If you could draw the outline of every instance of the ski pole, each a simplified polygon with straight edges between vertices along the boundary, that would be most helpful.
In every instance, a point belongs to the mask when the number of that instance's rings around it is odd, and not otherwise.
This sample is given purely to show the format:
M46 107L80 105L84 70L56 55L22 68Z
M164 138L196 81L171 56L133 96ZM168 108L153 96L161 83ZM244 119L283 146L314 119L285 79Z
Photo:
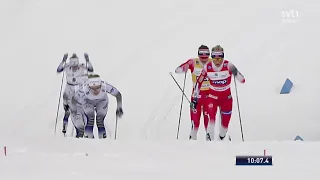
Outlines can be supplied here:
M171 71L170 73L169 73L175 82L176 84L179 88L188 101L190 104L191 102L182 89L174 77L173 76Z
M177 140L179 137L180 125L181 119L182 109L184 97L184 93L186 78L186 74L188 73L185 73L184 79L184 83L182 91L183 94L182 95L180 108L179 117L178 126L176 138Z
M240 111L239 99L238 99L237 84L235 79L235 75L234 77L235 89L236 93L236 97L237 103L238 113L240 124L241 131L242 141L244 141L243 129L242 124L241 116Z
M58 103L57 107L56 118L54 132L54 134L56 134L56 130L57 126L58 116L60 105L61 97L62 93L62 89L64 80L64 76L65 74L63 69L63 73L62 77L60 90ZM65 55L64 58L65 59L68 57ZM64 69L66 64L66 62L64 65Z

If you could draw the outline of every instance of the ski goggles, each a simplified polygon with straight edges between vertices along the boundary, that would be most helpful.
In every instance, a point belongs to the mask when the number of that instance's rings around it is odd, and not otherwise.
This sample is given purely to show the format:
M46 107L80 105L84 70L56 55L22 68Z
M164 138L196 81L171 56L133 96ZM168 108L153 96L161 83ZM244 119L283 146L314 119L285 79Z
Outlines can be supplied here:
M201 48L198 52L198 56L201 58L208 58L210 55L210 51L206 49L201 50Z
M224 58L224 53L220 51L216 51L218 52L213 52L212 51L211 58L215 59L213 58Z

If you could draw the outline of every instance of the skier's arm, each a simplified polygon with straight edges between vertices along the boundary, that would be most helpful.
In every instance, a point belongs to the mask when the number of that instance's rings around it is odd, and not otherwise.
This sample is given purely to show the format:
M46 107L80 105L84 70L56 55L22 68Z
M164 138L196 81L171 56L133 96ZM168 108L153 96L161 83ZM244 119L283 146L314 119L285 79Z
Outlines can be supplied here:
M204 80L207 76L207 73L205 69L203 68L201 73L199 77L197 79L194 89L194 97L198 97L200 90L201 87Z
M63 71L64 69L65 61L62 61L59 65L57 69L57 73L59 73Z
M63 71L64 70L64 66L66 62L68 55L66 52L63 57L63 59L61 63L59 65L57 69L57 73L59 73Z
M122 103L122 96L120 92L118 91L116 95L115 95L117 102L116 116L121 118L123 114Z
M93 72L93 70L94 70L91 62L90 61L86 61L87 65L87 68L88 72Z
M122 106L122 96L120 92L114 87L111 85L106 83L106 91L113 96L116 97L117 103L117 108L121 108Z
M111 85L106 83L106 91L115 97L116 97L117 103L117 105L116 116L121 118L123 114L122 103L122 96L120 92L114 87Z
M117 102L117 108L122 108L122 96L120 92L118 91L119 92L115 95Z
M207 76L207 73L205 69L203 69L200 75L197 79L194 89L193 95L193 99L191 103L190 102L190 106L192 109L196 109L196 107L198 103L198 94L199 96L201 86L204 80Z
M244 77L236 67L236 66L229 62L228 68L230 73L232 73L232 75L234 75L237 80L242 83L245 83L245 79Z
M193 61L194 60L190 59L189 60L179 66L175 69L175 73L179 74L181 73L185 73L189 70L188 69L192 70L194 66Z
M89 72L93 72L93 67L89 59L89 57L87 53L84 53L84 56L86 61L87 71Z

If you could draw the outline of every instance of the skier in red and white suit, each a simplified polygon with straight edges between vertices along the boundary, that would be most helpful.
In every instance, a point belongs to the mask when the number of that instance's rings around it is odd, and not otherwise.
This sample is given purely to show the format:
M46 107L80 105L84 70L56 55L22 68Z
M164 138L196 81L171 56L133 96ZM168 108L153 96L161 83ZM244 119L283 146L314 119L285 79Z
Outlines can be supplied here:
M206 108L208 107L207 98L210 84L208 80L204 80L197 96L198 101L198 105L195 109L190 108L190 116L192 125L191 130L189 137L189 139L193 140L197 140L198 128L199 130L201 114L203 114L204 124L205 130L207 130L208 122L209 120ZM191 71L193 86L194 87L196 83L198 77L199 77L204 66L204 65L213 60L210 57L210 50L208 46L202 45L198 48L198 58L192 58L187 61L176 68L175 73L185 73L189 70ZM191 102L194 98L192 95L191 100Z
M198 96L200 88L205 78L209 78L210 84L209 96L210 102L207 109L208 114L214 114L214 117L210 117L209 122L208 128L207 132L208 132L207 136L212 140L214 140L214 135L215 117L217 112L217 108L219 107L221 116L221 126L219 134L220 140L224 139L228 130L229 123L231 118L232 111L233 101L230 88L230 84L232 79L232 75L234 75L236 79L242 83L245 83L245 78L232 63L227 60L224 60L224 53L223 48L219 45L212 48L211 56L213 61L205 65L199 77L195 86L194 96ZM194 99L191 104L192 108L196 108L198 101L197 99Z

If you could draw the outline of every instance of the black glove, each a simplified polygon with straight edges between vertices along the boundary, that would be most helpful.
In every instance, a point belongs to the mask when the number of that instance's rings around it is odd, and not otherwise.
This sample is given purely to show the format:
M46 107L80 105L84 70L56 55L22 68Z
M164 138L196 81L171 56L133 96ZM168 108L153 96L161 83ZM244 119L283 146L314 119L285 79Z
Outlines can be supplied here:
M190 104L190 106L192 109L196 109L196 107L198 103L198 98L194 98Z
M68 111L69 109L69 105L68 104L64 104L63 106L65 111Z
M89 57L87 53L84 53L85 60L88 61L89 61Z
M121 107L119 108L117 108L116 113L117 117L121 118L123 114L123 111Z
M68 53L65 53L63 57L63 60L61 61L66 61L68 57Z

